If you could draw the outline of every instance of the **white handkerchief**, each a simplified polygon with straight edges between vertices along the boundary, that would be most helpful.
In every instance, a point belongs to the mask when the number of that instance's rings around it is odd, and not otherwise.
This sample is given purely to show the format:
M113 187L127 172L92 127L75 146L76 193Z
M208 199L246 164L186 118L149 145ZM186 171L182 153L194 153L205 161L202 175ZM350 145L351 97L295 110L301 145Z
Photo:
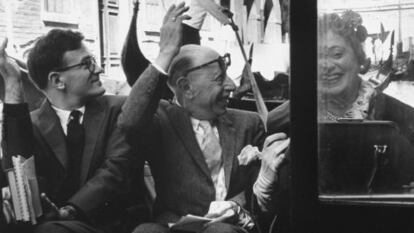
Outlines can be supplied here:
M247 165L254 161L258 159L260 155L260 152L257 147L254 147L250 145L248 145L244 147L238 156L239 165Z

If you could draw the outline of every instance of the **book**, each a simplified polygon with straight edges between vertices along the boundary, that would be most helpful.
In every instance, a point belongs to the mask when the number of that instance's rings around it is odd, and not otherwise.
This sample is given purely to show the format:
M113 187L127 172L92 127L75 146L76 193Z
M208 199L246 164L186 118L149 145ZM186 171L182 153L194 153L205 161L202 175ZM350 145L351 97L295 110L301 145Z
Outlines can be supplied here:
M172 232L189 232L187 233L194 232L198 232L202 230L206 224L212 221L214 219L193 215L189 214L187 215L182 217L174 224L170 224L170 228Z
M10 191L10 195L12 207L16 221L31 222L33 225L37 223L36 219L42 215L43 213L41 206L41 203L39 190L35 170L34 156L32 156L26 160L24 157L17 155L19 156L12 156L12 167L6 170Z

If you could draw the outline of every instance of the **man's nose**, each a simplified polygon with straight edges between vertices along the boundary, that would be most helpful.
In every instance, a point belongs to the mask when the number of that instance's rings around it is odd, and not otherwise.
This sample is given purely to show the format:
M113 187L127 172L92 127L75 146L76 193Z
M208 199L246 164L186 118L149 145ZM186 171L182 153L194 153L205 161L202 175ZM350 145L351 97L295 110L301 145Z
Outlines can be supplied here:
M226 77L224 82L224 86L225 90L230 91L234 91L236 88L236 86L233 80L229 78L231 77L227 76Z
M96 64L95 65L94 70L94 74L99 74L104 72L104 70L100 65Z

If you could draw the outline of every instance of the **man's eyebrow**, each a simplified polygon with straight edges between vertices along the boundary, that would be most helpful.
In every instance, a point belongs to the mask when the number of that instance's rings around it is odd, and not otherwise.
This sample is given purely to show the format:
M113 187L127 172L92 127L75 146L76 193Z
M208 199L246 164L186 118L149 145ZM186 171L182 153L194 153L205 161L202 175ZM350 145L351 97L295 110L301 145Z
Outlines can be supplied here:
M94 56L90 55L88 55L84 56L81 60L81 62L87 61L88 60L92 58Z

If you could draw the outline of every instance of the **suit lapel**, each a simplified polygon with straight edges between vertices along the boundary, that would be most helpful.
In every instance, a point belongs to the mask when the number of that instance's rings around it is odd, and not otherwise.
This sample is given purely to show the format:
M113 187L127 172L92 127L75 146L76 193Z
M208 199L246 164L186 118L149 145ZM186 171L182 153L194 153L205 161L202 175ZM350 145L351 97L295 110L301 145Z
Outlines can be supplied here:
M236 158L235 152L236 142L238 138L236 135L236 130L233 125L233 122L229 118L229 114L224 115L219 117L217 121L217 126L219 134L220 140L220 144L222 148L222 153L223 163L225 174L225 180L226 188L229 189L230 181L232 174L233 163Z
M55 111L51 106L50 102L46 99L42 104L39 110L39 121L36 123L42 135L59 161L66 170L68 169L69 163L67 152L66 141L64 133L58 117Z
M211 179L210 172L205 161L204 156L196 139L194 133L191 123L190 118L186 111L180 107L174 104L167 106L168 117L169 116L171 124L175 130L176 133L185 147L196 163L205 174Z
M83 123L85 131L85 141L83 154L81 166L81 170L80 181L82 185L86 181L91 163L94 156L94 153L97 141L100 136L101 130L100 130L104 117L104 108L100 104L100 103L95 100L93 100L86 105L85 110L85 114L83 119Z

